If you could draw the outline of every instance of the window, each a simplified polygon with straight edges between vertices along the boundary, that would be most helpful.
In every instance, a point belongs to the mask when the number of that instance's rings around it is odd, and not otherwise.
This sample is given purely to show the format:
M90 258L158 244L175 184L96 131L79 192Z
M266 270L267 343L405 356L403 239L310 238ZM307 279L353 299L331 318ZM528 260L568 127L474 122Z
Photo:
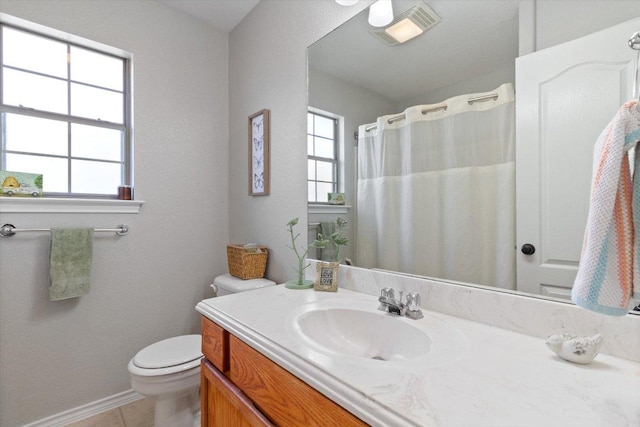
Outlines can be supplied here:
M328 203L328 193L337 192L338 186L338 143L337 138L338 120L334 118L312 112L308 112L308 130L307 134L308 154L308 202L313 203Z
M130 97L129 60L87 47L1 24L1 75L0 84L1 102L0 106L1 138L0 169L13 171L44 174L43 187L45 196L98 197L116 197L118 185L131 184Z

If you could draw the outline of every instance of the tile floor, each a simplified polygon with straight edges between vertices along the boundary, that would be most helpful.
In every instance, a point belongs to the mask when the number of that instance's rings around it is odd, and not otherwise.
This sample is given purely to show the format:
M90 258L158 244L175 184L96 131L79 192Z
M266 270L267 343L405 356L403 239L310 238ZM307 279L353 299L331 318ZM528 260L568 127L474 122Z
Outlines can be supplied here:
M67 427L154 427L154 401L149 398L144 398L128 404L68 425Z

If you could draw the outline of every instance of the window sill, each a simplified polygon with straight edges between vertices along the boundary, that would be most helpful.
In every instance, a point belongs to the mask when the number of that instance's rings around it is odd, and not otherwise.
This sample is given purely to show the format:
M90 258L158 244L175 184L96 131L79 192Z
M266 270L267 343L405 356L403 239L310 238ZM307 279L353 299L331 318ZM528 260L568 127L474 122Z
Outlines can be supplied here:
M308 214L346 214L351 207L352 206L346 205L340 205L318 204L308 204Z
M52 198L14 198L0 197L0 213L114 213L137 214L145 202L136 200L96 199Z

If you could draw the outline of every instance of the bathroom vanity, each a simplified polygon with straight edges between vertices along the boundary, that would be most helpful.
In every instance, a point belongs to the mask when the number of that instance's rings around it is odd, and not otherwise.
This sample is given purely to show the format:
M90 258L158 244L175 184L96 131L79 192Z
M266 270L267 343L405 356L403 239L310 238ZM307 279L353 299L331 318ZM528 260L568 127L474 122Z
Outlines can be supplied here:
M202 315L203 352L206 358L202 371L203 426L222 425L219 417L226 417L224 425L301 425L447 426L539 426L543 425L620 426L640 426L640 363L600 353L590 365L577 365L562 360L547 348L543 339L431 310L423 301L424 319L414 320L379 311L377 296L340 288L337 294L274 287L202 301L195 307Z
M203 315L202 322L202 348L206 360L202 360L201 378L202 426L238 426L242 425L261 426L272 426L271 419L278 425L327 426L329 421L341 426L365 426L363 422L273 362Z

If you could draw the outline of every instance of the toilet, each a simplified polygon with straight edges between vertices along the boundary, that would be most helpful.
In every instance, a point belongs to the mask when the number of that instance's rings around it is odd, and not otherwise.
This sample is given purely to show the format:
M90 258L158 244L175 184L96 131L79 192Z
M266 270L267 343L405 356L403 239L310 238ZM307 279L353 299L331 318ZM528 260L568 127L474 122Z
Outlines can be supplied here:
M155 399L155 427L194 427L200 425L199 410L200 361L203 356L201 352L201 335L184 335L163 340L150 345L139 351L130 361L128 365L132 388L139 393Z
M213 284L211 286L216 294L217 297L235 293L248 291L275 285L275 282L272 281L265 278L261 278L246 280L239 279L227 273L216 277Z
M155 399L155 427L200 427L200 400L199 396L201 352L201 335L195 334L169 338L150 345L139 351L130 361L128 365L132 389L139 393ZM275 282L263 278L259 279L242 280L226 274L216 277L212 286L218 297L275 285Z

